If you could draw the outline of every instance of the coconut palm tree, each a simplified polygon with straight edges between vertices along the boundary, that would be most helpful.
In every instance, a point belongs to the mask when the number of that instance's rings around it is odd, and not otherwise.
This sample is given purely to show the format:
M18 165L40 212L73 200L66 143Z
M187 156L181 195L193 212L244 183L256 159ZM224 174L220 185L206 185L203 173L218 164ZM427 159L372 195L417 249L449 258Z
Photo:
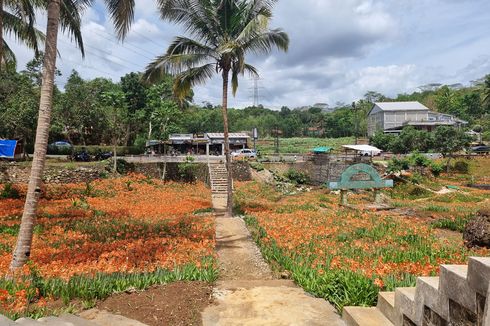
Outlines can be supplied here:
M81 4L70 0L49 0L47 7L48 16L42 79L40 104L33 160L26 199L19 233L10 268L12 273L24 265L30 257L31 246L38 201L41 194L42 175L43 173L47 148L50 123L57 51L57 40L59 25L64 30L68 30L73 36L77 42L84 56L83 43L80 30L81 18L80 16Z
M185 97L195 85L203 84L216 73L220 74L222 79L222 108L226 162L228 174L227 193L227 209L226 216L231 217L233 205L232 181L228 118L227 112L230 77L232 93L236 94L238 87L238 77L246 72L254 76L258 75L257 69L245 61L245 56L250 53L257 54L268 54L274 47L287 52L289 44L288 35L280 29L269 29L269 23L272 16L272 10L277 0L176 0L172 1L160 1L160 13L162 19L182 25L191 37L176 37L165 53L157 58L147 66L143 79L148 82L156 82L162 79L167 74L175 75L174 92L179 98Z
M39 7L40 3L39 1L26 0L0 0L0 71L4 65L16 65L16 59L15 55L9 46L5 41L3 33L11 35L23 43L28 47L34 50L36 55L39 53L39 44L43 42L45 38L43 33L38 30L34 27L35 21L35 10Z
M34 150L34 154L26 199L19 234L10 267L12 274L25 264L30 256L33 232L40 193L47 149L52 106L52 100L56 66L58 30L67 31L77 43L84 57L83 42L81 32L81 18L80 13L86 8L94 4L95 0L31 0L46 6L48 19L45 45L39 114ZM104 0L116 30L117 34L121 40L125 37L134 18L135 0ZM157 3L163 2L165 0L158 0Z

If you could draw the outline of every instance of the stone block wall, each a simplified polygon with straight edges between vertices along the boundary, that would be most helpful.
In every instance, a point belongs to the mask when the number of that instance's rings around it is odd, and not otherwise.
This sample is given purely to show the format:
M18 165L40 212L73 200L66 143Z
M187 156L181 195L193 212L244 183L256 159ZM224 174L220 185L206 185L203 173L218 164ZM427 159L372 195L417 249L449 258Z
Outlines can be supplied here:
M45 183L58 184L83 183L100 179L103 174L107 173L104 167L95 166L93 167L69 167L57 166L53 167L47 166L45 170L43 179ZM0 183L28 183L30 174L30 167L23 164L13 163L2 163L0 166Z

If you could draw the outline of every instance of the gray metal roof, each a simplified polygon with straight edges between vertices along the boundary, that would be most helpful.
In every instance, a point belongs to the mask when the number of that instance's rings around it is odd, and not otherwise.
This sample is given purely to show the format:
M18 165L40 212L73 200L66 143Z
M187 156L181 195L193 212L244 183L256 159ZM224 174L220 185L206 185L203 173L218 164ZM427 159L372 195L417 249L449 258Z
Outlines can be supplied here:
M430 109L418 102L376 102L378 103L374 103L376 108L377 107L383 111L430 111L428 110Z
M229 133L229 138L242 138L247 139L251 137L245 133ZM224 133L206 133L207 137L211 139L223 139L224 137Z

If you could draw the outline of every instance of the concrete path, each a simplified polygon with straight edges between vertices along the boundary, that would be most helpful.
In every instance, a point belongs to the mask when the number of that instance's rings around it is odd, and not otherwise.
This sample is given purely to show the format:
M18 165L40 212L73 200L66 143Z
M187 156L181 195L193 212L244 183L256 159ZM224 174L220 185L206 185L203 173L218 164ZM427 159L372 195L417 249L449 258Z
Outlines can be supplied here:
M309 295L291 281L274 279L273 274L268 266L264 261L242 219L238 218L216 218L217 249L220 271L220 279L215 286L214 293L216 304L207 308L202 315L203 325L323 325L345 325L340 317L329 303L322 299L318 299Z

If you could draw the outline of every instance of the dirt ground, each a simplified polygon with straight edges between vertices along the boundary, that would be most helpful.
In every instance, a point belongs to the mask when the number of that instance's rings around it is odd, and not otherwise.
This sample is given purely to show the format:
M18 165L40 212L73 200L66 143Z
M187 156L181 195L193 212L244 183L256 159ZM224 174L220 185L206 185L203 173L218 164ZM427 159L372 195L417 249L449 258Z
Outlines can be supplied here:
M212 286L204 282L178 282L163 286L155 287L149 289L143 292L125 293L112 296L104 301L100 302L97 306L98 309L104 310L130 318L151 326L172 325L202 325L201 311L213 302L212 293Z

